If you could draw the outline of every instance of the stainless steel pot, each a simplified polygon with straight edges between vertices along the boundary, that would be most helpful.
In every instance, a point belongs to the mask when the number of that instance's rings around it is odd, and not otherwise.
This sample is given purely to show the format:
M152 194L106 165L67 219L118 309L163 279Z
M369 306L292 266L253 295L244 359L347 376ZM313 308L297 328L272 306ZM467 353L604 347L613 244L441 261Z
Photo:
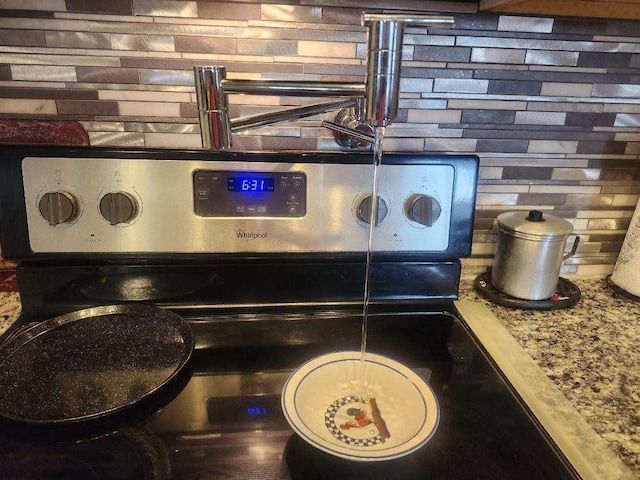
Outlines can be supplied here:
M500 214L497 218L499 234L492 272L492 282L494 287L506 294L517 298L529 300L542 300L551 298L556 290L562 263L576 252L580 238L576 236L570 253L564 254L566 242L573 229L572 224L566 220L535 210L528 211L512 212Z

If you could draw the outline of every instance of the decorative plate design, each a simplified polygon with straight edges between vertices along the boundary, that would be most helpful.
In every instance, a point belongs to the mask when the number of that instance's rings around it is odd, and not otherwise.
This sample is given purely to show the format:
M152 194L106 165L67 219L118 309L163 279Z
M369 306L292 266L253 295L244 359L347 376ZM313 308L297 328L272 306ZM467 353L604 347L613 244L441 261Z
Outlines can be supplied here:
M356 446L371 446L383 443L387 437L380 432L372 419L373 415L369 410L367 401L357 396L348 396L335 401L328 409L325 414L325 425L330 432L339 440L347 445Z
M314 358L297 369L286 382L282 396L282 407L287 420L296 433L309 443L323 451L339 457L357 461L379 461L401 457L418 449L431 438L439 423L439 407L432 390L424 380L411 370L398 362L379 355L367 354L363 363L360 352L337 352Z

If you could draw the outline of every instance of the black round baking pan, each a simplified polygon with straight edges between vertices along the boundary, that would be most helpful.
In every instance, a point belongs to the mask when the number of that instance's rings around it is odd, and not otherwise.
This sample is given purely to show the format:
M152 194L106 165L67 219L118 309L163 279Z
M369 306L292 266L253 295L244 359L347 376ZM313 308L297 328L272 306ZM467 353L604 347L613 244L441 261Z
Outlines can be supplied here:
M194 340L190 327L181 317L170 311L147 305L113 305L84 309L41 322L19 331L0 347L0 418L35 425L61 425L96 420L115 414L146 400L163 390L175 380L188 364L194 348Z

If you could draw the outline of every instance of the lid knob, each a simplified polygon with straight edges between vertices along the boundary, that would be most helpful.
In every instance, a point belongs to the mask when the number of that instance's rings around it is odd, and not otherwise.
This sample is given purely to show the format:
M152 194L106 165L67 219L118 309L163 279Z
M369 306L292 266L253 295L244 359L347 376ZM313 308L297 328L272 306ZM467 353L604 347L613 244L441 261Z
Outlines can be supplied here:
M545 220L543 217L543 212L538 210L530 210L528 215L526 218L526 220L534 222L544 222Z

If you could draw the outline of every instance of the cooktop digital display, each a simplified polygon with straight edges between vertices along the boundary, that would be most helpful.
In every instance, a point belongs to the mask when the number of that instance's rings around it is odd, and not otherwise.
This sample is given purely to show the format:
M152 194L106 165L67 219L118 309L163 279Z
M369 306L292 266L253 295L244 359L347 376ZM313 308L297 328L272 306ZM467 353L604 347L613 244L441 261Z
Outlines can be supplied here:
M302 172L280 172L197 170L193 177L194 207L196 215L207 217L302 217L306 214L307 180L306 175Z
M227 184L228 191L239 192L273 192L275 189L275 182L273 177L255 177L251 176L247 177L241 176L234 176L232 177L228 177Z

